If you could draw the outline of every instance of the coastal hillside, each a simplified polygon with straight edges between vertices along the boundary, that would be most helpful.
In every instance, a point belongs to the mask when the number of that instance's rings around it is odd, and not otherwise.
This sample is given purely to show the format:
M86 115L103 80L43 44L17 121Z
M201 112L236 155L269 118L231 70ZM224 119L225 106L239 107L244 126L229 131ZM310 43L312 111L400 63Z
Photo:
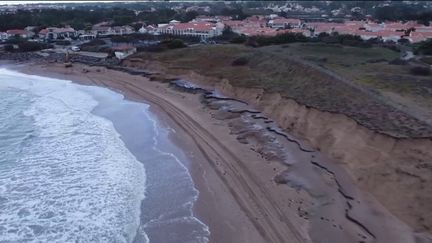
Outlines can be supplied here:
M183 77L200 84L214 86L225 95L240 99L253 105L278 122L282 128L308 141L315 147L345 166L361 188L372 193L394 214L417 230L431 232L432 226L431 201L432 189L428 186L431 182L432 162L432 111L428 107L432 106L432 84L430 75L417 75L413 70L419 63L407 63L400 59L400 53L384 48L363 48L313 43L303 44L294 44L256 48L239 45L217 45L197 46L160 52L141 52L123 61L123 65L150 70L158 70L170 74Z

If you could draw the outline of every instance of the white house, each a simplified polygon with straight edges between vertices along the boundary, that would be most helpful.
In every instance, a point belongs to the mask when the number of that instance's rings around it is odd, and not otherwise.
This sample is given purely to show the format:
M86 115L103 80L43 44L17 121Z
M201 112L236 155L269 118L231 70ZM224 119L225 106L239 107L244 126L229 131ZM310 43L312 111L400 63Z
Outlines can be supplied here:
M7 40L8 38L8 34L5 32L0 32L0 41Z
M268 21L268 25L269 27L278 29L279 28L283 29L286 28L300 28L301 26L301 20L299 19L293 19L279 18L275 18Z
M7 30L6 33L7 37L6 38L14 37L15 36L19 36L19 37L27 39L33 37L34 35L34 33L30 31L19 29L13 29L11 30Z
M143 25L138 31L139 33L146 34L144 33L155 35L157 32L157 27L151 25L144 27Z
M130 26L104 26L95 25L92 29L92 34L97 35L103 36L114 35L125 35L134 33L134 29Z
M160 24L157 29L157 33L162 34L179 35L192 36L196 36L204 39L216 36L221 35L224 27L223 23L219 23L213 24L215 23L201 22L192 22L188 23L180 23Z
M69 27L64 28L50 27L48 28L42 29L38 34L40 38L45 39L54 40L60 38L72 38L77 36L77 32L73 28Z

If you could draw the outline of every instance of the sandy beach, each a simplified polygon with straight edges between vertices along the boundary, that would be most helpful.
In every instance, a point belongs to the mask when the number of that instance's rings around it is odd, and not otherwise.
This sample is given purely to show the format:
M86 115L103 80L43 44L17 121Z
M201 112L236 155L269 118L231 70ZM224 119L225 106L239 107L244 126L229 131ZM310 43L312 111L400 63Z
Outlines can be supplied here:
M103 67L91 67L75 63L72 68L65 69L62 64L39 65L33 64L12 67L25 73L71 80L80 84L106 87L123 94L129 99L150 104L152 110L167 129L171 129L171 139L184 151L190 162L187 166L200 193L194 208L197 217L210 227L210 242L311 242L321 238L329 239L333 242L416 242L411 229L394 217L372 197L358 189L344 171L328 162L325 156L315 151L302 141L287 142L281 143L281 150L287 153L292 164L282 163L275 158L275 154L264 151L260 144L260 135L254 135L255 142L240 142L236 125L220 118L221 114L203 105L199 95L171 89L167 83L152 81L145 77L107 69ZM280 184L276 183L275 177L279 178ZM217 107L218 102L210 104ZM319 173L318 179L313 173ZM338 171L337 177L333 171Z

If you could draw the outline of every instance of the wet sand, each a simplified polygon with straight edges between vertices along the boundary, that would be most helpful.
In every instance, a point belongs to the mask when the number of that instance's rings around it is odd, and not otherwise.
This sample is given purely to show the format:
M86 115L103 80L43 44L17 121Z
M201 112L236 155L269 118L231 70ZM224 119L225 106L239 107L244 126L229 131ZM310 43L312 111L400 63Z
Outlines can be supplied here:
M253 130L254 126L267 124L264 119L258 124L259 117L249 116L251 123L245 122L245 118L232 120L233 112L228 114L221 112L220 107L226 107L217 100L204 107L198 95L170 89L166 83L152 82L145 77L128 74L99 67L91 67L75 64L73 68L66 69L57 63L50 66L30 65L19 68L22 72L71 80L82 84L103 86L122 93L129 99L150 103L153 110L168 128L172 129L172 140L183 149L191 162L188 166L200 195L194 209L198 218L210 226L210 242L309 242L323 239L329 242L416 242L411 229L396 219L371 197L357 189L347 174L339 167L327 161L325 157L298 139L291 138L275 127L268 133ZM275 175L281 184L274 182Z

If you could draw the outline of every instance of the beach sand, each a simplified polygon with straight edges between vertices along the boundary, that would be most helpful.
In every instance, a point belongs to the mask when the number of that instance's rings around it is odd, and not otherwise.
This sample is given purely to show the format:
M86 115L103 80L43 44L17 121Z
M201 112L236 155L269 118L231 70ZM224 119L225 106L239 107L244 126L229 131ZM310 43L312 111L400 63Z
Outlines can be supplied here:
M210 242L308 242L324 240L330 242L415 242L415 238L409 228L395 218L373 198L359 190L343 170L331 163L326 162L326 158L318 152L310 153L302 150L294 143L287 143L283 148L295 164L284 164L267 158L258 152L253 143L240 143L230 123L222 119L215 119L216 114L201 103L199 95L178 91L169 87L167 83L150 81L145 77L107 69L103 67L91 67L79 64L67 69L61 64L31 64L14 68L20 71L31 74L71 80L80 84L106 87L123 94L129 99L148 103L163 125L172 130L171 138L185 153L189 162L187 166L200 193L194 208L195 215L210 227ZM286 175L284 184L275 184L274 176L282 174ZM329 168L333 171L338 171L337 175L328 173ZM311 157L321 163L311 164ZM353 210L351 203L355 203Z

